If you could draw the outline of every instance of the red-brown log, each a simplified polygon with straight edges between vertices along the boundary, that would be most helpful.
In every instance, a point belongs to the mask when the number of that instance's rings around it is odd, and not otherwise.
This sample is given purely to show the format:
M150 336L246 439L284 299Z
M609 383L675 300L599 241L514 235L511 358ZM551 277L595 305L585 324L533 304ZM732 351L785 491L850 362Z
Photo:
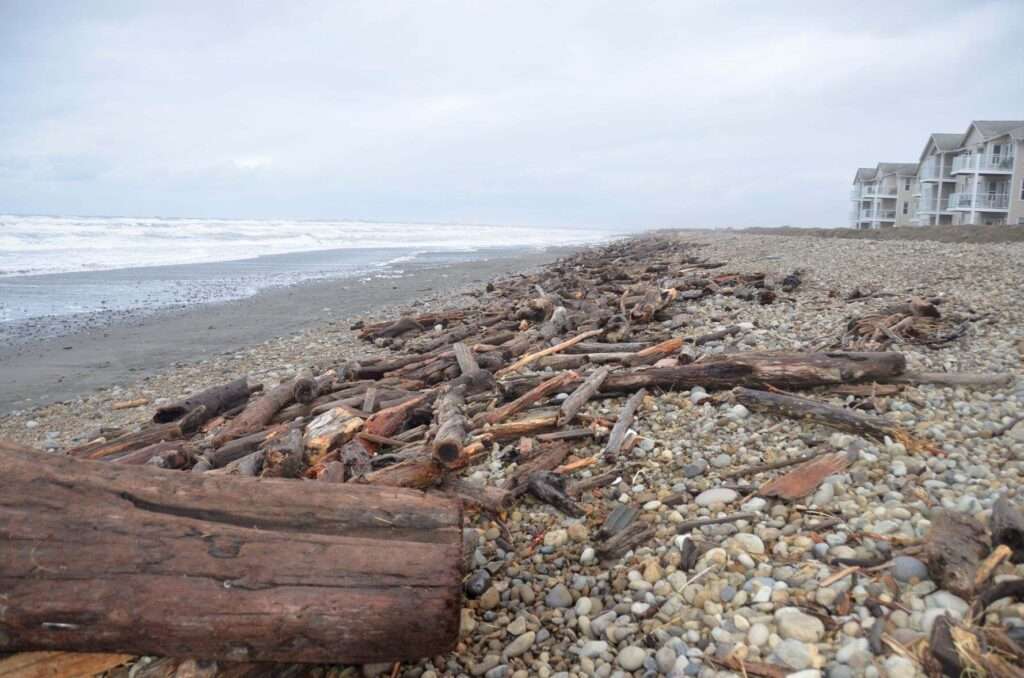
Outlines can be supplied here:
M0 584L5 596L0 631L4 651L37 650L98 651L248 661L355 663L408 660L445 653L455 645L459 626L462 554L462 520L459 502L402 489L353 485L340 492L331 483L305 483L297 493L296 482L161 472L143 467L88 462L61 456L7 451L0 453L5 472L0 476L0 540Z

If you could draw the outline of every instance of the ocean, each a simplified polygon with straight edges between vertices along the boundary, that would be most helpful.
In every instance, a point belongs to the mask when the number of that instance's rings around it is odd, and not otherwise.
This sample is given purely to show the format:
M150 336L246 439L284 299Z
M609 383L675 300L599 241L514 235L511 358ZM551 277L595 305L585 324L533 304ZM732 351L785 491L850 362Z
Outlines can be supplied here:
M152 310L245 298L263 289L325 278L400 276L406 268L488 258L516 249L579 245L606 241L615 234L597 229L325 221L253 220L19 216L0 215L0 323L89 314Z

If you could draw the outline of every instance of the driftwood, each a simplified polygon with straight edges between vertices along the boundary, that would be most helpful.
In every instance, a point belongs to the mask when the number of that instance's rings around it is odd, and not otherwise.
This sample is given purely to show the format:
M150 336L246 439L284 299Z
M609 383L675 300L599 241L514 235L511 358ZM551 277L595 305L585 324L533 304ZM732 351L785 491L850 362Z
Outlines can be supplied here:
M7 519L0 527L6 546L0 557L0 577L5 595L3 625L5 650L95 650L239 660L360 663L431 656L453 647L458 635L461 580L462 517L457 503L402 490L355 486L340 494L327 484L309 484L297 493L291 484L218 477L162 473L138 467L85 462L63 457L4 451L0 498Z
M989 522L991 537L991 544L993 548L1003 545L1008 546L1012 552L1011 561L1018 564L1024 562L1024 516L1018 508L1012 504L1007 496L1003 495L994 504Z
M245 402L251 394L262 389L262 384L250 387L246 378L241 378L231 382L204 390L194 394L185 399L157 408L153 418L153 423L168 423L179 420L191 411L200 406L205 407L205 417L210 419L232 408Z
M857 412L801 397L746 388L736 388L733 393L736 401L753 410L775 414L794 419L810 421L837 429L883 441L886 436L906 444L915 442L912 435L901 426L883 417L865 415Z
M567 382L578 379L578 375L572 371L559 374L542 382L513 401L497 408L486 411L474 419L474 425L481 426L488 424L494 424L504 420L523 410L562 388Z
M930 531L925 541L924 553L931 577L945 589L965 599L973 597L978 568L988 553L989 549L983 526L967 514L941 510L933 516Z
M457 386L446 391L437 401L435 417L438 423L438 428L433 441L432 448L433 455L441 464L446 465L454 463L461 455L464 443L467 436L468 423L464 414L465 404L463 394L464 387Z
M629 398L620 411L615 425L610 433L603 453L606 461L612 464L620 452L626 437L627 433L632 425L636 412L646 395L646 391L642 388Z
M820 455L802 463L796 468L780 477L766 483L757 491L759 495L769 497L777 497L791 500L801 498L811 493L829 476L840 473L848 467L852 460L850 454L844 451Z
M278 385L250 404L231 422L227 429L215 436L213 442L215 447L219 447L230 441L248 434L258 431L268 424L275 414L294 400L295 379ZM305 378L300 375L299 379Z
M576 388L563 402L558 419L558 424L562 425L571 423L582 408L597 392L609 374L609 368L598 368L585 379Z

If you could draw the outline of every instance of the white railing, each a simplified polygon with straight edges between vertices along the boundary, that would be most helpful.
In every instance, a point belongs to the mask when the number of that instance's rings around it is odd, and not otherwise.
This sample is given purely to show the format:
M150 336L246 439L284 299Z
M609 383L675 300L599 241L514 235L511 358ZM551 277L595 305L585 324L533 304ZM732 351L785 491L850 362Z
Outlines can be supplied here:
M870 220L874 221L881 220L895 220L896 214L896 210L885 210L879 209L877 210L862 210L860 216L861 220Z
M977 209L982 210L1007 210L1009 202L1009 195L1005 193L981 193L975 196L970 193L954 193L949 198L949 205L948 209L953 210Z
M988 172L1011 172L1014 164L1014 155L997 155L965 154L954 157L952 167L952 173L977 171Z

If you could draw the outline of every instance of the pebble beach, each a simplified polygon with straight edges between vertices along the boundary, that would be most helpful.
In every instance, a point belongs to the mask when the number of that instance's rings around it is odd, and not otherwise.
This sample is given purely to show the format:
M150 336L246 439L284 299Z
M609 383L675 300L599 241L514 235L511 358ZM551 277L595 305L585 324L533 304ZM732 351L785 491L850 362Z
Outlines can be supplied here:
M761 350L811 351L828 349L843 334L847 321L893 299L936 298L943 312L971 318L962 337L937 349L910 343L889 347L906 355L909 369L936 372L980 372L1012 375L1008 385L994 387L908 386L894 395L871 397L869 407L931 443L932 453L750 411L724 393L710 394L701 389L649 394L634 423L638 439L617 482L583 493L584 518L572 518L527 498L502 517L467 511L467 564L461 638L455 652L399 666L397 676L479 676L494 678L613 676L742 676L720 662L725 656L774 665L799 678L872 676L903 678L925 675L912 652L940 615L964 616L969 602L937 586L916 549L928 532L933 511L944 508L970 514L985 524L995 499L1007 491L1015 501L1024 471L1024 313L1018 297L1024 288L1024 243L955 243L837 239L724 232L679 232L703 259L725 262L729 272L766 272L780 277L799 269L804 279L799 291L765 306L718 295L689 306L684 335L699 335L735 325L743 332L701 346L703 353ZM349 328L357 319L382 320L397 309L381 307L372 314L339 318L227 353L209 356L59 402L15 411L0 419L0 437L55 452L115 429L129 430L147 422L154 406L245 373L270 387L303 365L329 366L384 351L359 340ZM798 502L755 496L757 487L785 471L745 472L749 467L825 451L845 451L855 461ZM635 510L654 538L618 558L601 560L592 537L615 510ZM476 280L459 289L417 300L417 313L475 303ZM515 469L495 453L464 473L470 481L497 485ZM1024 630L1024 605L1006 600L989 607L987 621ZM395 675L390 665L310 668L322 676ZM864 407L865 398L823 392L807 394L834 406ZM611 398L588 403L587 413L614 418L625 399ZM746 517L679 533L684 522L740 514ZM834 559L884 560L884 565L851 569L829 564ZM573 442L577 458L600 453L602 440ZM1024 566L1005 562L994 577L1024 576ZM691 539L701 555L692 567L682 566ZM605 471L598 464L575 473L578 481ZM116 410L115 404L145 400L146 406ZM122 670L145 671L149 658Z

